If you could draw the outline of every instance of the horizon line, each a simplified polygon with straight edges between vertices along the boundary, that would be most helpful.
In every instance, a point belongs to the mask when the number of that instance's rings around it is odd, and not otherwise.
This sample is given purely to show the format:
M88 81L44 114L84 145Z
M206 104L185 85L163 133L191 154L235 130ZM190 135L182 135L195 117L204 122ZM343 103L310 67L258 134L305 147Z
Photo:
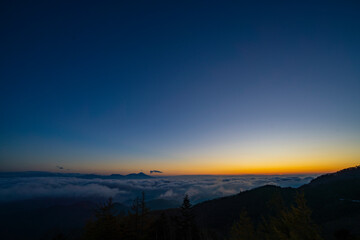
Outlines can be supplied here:
M334 173L336 172L348 168L343 168L338 170L332 171L327 171L305 172L281 172L283 173L275 172L271 173L267 172L261 173L238 173L231 174L227 173L221 174L210 174L212 173L206 174L202 173L198 174L161 174L157 173L153 174L147 173L143 171L135 172L131 172L123 174L119 173L107 173L85 172L68 172L54 171L50 170L48 171L34 170L12 171L8 171L0 170L0 174L3 173L17 173L36 172L43 173L66 174L71 174L92 175L107 176L116 175L120 175L124 176L132 174L138 174L142 173L148 176L157 177L163 177L186 176L255 176L260 175L264 176L269 175L310 175L325 174Z

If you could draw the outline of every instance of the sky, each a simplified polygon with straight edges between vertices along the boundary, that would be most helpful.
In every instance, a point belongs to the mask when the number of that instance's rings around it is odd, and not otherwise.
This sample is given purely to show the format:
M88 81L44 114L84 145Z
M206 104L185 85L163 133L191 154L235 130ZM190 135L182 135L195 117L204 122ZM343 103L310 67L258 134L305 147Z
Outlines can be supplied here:
M129 173L157 169L165 175L206 174L274 174L330 172L360 164L360 47L360 4L355 1L144 1L0 1L0 171L63 171L93 173Z

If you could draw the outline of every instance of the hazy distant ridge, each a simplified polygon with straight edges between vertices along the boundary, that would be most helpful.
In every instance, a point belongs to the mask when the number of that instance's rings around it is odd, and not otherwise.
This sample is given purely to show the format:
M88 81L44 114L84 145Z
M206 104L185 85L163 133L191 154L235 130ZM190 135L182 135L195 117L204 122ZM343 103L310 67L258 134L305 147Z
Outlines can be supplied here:
M138 173L133 173L125 175L117 174L106 175L92 174L69 173L56 173L52 172L34 171L26 171L22 172L0 172L0 178L8 178L29 177L72 177L86 179L141 179L154 178L148 175L147 175L142 172Z

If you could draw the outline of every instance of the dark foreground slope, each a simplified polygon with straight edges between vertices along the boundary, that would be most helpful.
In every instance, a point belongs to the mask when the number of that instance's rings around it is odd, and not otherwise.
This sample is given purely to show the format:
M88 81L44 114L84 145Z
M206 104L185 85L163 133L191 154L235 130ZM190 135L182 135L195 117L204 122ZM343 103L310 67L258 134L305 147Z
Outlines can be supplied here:
M283 210L294 204L294 199L298 192L303 192L309 207L313 212L312 217L315 222L321 226L323 238L333 240L335 233L341 233L342 238L336 239L357 239L345 237L350 235L357 236L360 240L360 167L342 170L336 173L320 176L309 183L298 188L285 188L269 185L242 192L236 195L212 200L195 205L191 210L200 228L208 237L203 239L226 239L234 222L238 220L241 212L245 210L252 221L256 225L270 216L276 216ZM99 209L97 203L106 201L103 199L35 199L31 200L21 201L0 204L0 239L50 239L58 233L64 233L67 239L80 239L84 230L84 225L86 221L93 218L95 209ZM153 211L149 216L151 224L156 224L149 229L158 231L157 226L163 233L167 233L167 237L162 239L177 239L177 232L182 225L176 218L181 214L181 210L172 208L162 211ZM125 215L130 209L120 204L114 204L116 214L120 213L121 222L131 223L131 218ZM151 201L146 203L148 207L157 209L174 206L162 201ZM127 231L132 228L127 227L122 230ZM145 239L158 239L149 237ZM163 211L165 216L161 218Z
M345 169L335 173L323 175L315 179L308 184L302 186L298 190L303 190L307 199L308 204L313 211L313 218L322 226L325 236L329 235L344 228L354 235L360 236L360 166L352 168Z
M277 186L267 185L258 188L242 192L236 195L212 200L198 204L199 205L194 206L194 212L197 217L200 224L205 226L206 228L215 230L222 236L228 233L232 225L238 218L242 211L246 211L251 218L256 222L260 220L262 216L266 216L276 209L271 204L270 200L275 197L283 199L286 204L292 201L295 194L295 189L291 188L282 188Z
M262 218L270 215L278 209L280 204L288 206L292 203L296 193L303 191L309 206L313 213L312 216L315 222L319 224L322 228L323 236L327 239L333 239L334 234L339 231L348 232L353 235L360 236L360 167L355 167L340 171L336 173L324 175L314 179L311 183L304 185L297 189L291 188L282 188L275 186L265 186L242 192L236 195L207 201L194 206L194 211L200 224L207 228L215 230L221 236L226 236L232 225L238 218L242 210L245 210L255 223L259 222Z

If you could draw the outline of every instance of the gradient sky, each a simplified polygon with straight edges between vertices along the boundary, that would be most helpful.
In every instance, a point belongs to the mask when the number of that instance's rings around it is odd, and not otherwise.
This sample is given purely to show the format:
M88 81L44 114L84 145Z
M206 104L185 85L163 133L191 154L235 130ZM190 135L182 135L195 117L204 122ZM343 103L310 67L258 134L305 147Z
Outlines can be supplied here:
M0 12L0 82L0 171L37 170L58 171L57 166L62 166L72 172L125 173L157 169L167 174L224 174L326 172L360 164L360 5L358 1L204 1L193 2L109 1L35 1L1 1Z

